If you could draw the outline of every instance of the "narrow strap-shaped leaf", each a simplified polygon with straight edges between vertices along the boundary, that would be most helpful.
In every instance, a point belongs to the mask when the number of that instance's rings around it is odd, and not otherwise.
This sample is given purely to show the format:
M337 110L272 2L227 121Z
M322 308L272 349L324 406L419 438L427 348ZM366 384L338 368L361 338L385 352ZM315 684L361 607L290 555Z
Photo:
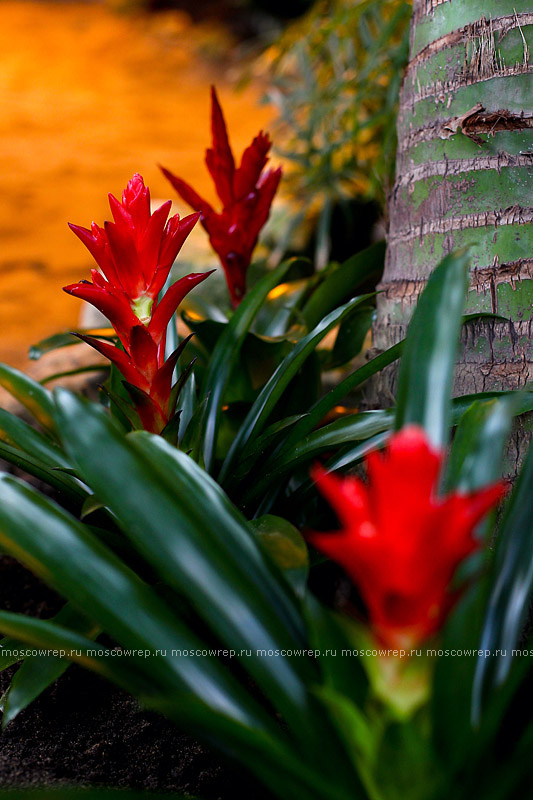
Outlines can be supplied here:
M533 587L533 504L531 494L533 483L533 446L529 451L508 503L498 536L498 543L493 580L479 649L491 652L491 657L478 660L474 681L472 707L473 722L479 722L485 697L493 685L502 685L508 676L512 661L512 651L516 648Z
M155 682L173 691L189 694L215 714L219 713L254 727L265 728L264 716L228 672L212 657L202 655L203 643L173 616L161 599L81 524L51 501L11 476L0 476L0 546L30 568L60 593L86 612L123 646L132 649L131 658L142 674L151 674ZM145 658L146 654L153 655L158 651L168 651L165 658ZM183 659L179 653L184 651L193 654Z
M70 464L66 456L59 446L49 438L33 428L20 418L3 409L0 409L0 439L8 444L19 448L26 453L51 467L60 467L69 468Z
M208 397L202 430L203 446L203 458L206 470L211 471L216 445L220 408L224 392L239 356L241 348L252 323L270 291L280 282L291 266L292 261L288 260L280 265L261 279L242 301L229 322L225 326L212 354L203 388L203 394Z
M305 361L315 349L319 342L356 306L365 302L372 295L365 295L355 298L326 316L308 335L301 339L291 352L278 367L258 396L241 426L220 471L219 481L223 486L230 473L232 468L251 439L261 433L280 398Z
M32 415L43 428L55 435L54 410L54 405L51 393L37 382L13 367L0 363L0 385L21 403Z
M203 707L192 693L184 693L157 681L153 672L150 676L150 662L154 659L146 659L147 671L138 668L128 650L122 650L122 656L100 644L96 644L85 637L50 621L36 619L20 614L0 611L0 630L17 638L19 651L29 652L21 642L33 649L61 652L63 658L79 663L115 683L141 700L143 704L162 713L182 726L186 724L231 757L241 759L283 800L287 790L293 789L294 795L309 800L321 800L320 785L323 780L320 775L296 759L287 741L274 730L274 735L260 728L253 728L248 723ZM347 795L337 794L341 800L347 800ZM314 781L319 788L312 790Z
M13 447L0 441L0 457L6 461L18 467L25 472L37 478L46 484L56 489L71 500L77 503L81 502L90 494L85 486L74 477L61 469L51 468L39 460L22 451L17 447Z
M450 408L450 397L467 287L468 252L460 251L445 258L432 274L418 302L409 326L399 372L397 397L396 430L410 424L423 426L433 446L441 448L447 443Z
M14 676L8 689L4 696L2 723L3 728L44 691L47 687L61 676L69 666L68 662L51 654L42 656L30 657L26 659ZM94 639L100 631L99 627L89 620L68 602L58 613L53 620L55 624L65 627L90 639Z
M122 437L102 412L65 391L58 391L57 399L67 450L100 499L114 512L124 532L166 583L185 596L195 610L240 661L284 718L306 754L323 752L327 738L329 763L343 775L347 766L341 745L322 711L318 714L305 682L317 677L315 665L305 652L306 634L296 599L274 567L263 554L245 520L213 480L187 456L169 445L161 437L139 432Z
M16 652L21 644L19 640L6 636L4 639L0 640L0 672L15 664L21 660L19 656Z
M374 450L378 449L385 444L390 434L389 430L371 437L360 443L354 446L350 445L341 449L338 455L334 456L324 464L324 468L329 471L340 470L345 470L361 462L365 455ZM290 496L290 504L291 508L297 507L301 508L305 508L314 489L315 484L309 475ZM271 506L265 507L269 510Z
M81 374L95 372L93 373L109 372L110 366L104 363L94 364L58 372L48 375L40 381L40 385L45 386L46 384L58 379L66 377L70 377Z
M495 391L483 392L455 397L452 400L452 424L458 424L462 416L474 403L497 400L500 401L506 398L513 398L512 403L515 417L533 410L533 391L523 390L505 390L503 391Z
M499 399L484 401L475 401L463 415L456 431L447 464L446 491L457 489L464 492L470 492L485 486L501 478L501 467L503 451L511 431L512 422L518 407L518 396L511 394Z
M377 356L345 378L313 405L306 416L294 426L276 455L280 455L288 450L300 441L316 428L328 413L351 391L359 386L382 369L392 363L400 357L403 349L404 342L402 341Z
M383 267L385 251L385 242L379 242L351 257L325 278L315 291L305 306L302 313L305 320L310 328L315 327L323 317L337 307L341 303L363 283L374 277L378 279Z
M369 438L390 429L393 423L393 411L376 410L345 416L325 426L310 434L291 449L265 465L262 477L258 480L244 498L244 503L252 502L266 492L274 482L286 480L287 474L326 451L332 448Z
M477 658L485 662L487 656L478 652L487 595L487 552L485 548L473 554L461 567L457 577L459 582L471 584L456 605L444 630L442 644L443 649L456 649L457 658L440 660L436 665L432 703L433 733L436 744L449 764L463 760L468 741L471 736L470 711L472 688ZM476 401L463 413L456 431L447 465L444 491L449 492L455 489L464 492L475 491L501 478L501 456L510 432L513 416L518 407L518 393L484 401ZM488 521L484 521L476 533L485 537L490 529Z
M33 360L37 360L45 354L54 350L70 346L79 345L79 339L75 337L77 333L93 335L97 334L99 338L109 341L116 339L116 335L112 329L105 329L109 333L105 333L103 329L98 329L91 328L87 329L79 329L75 331L63 333L56 333L29 347L29 357Z
M58 398L63 420L62 425L71 455L99 497L116 515L125 533L166 582L183 593L219 636L236 649L241 649L248 668L258 670L264 681L273 679L291 704L305 703L305 691L289 660L259 656L257 651L292 647L295 641L305 642L302 618L298 616L294 600L263 556L245 522L220 489L194 462L158 437L138 435L124 439L98 410L84 406L80 400L65 392L59 392ZM305 668L305 660L299 659L297 663ZM83 414L84 426L77 424ZM244 651L249 649L253 651L250 657Z
M46 657L55 651L58 658L66 659L67 666L69 661L75 661L119 685L138 696L155 689L156 684L155 680L152 688L146 677L132 665L130 659L113 656L108 648L94 642L81 634L60 625L53 621L37 619L18 613L0 611L0 631L8 635L4 641L9 641L11 651L17 654L16 659Z

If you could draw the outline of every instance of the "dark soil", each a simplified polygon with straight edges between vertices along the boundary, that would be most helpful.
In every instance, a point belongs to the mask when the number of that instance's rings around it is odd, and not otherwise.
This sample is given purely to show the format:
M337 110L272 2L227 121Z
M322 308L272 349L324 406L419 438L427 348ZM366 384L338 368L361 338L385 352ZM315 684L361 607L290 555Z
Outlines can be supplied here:
M184 734L161 716L141 709L134 699L83 669L73 666L39 698L13 721L0 736L0 788L53 785L103 786L155 791L171 791L211 800L266 800L265 794L250 779L223 763L207 749ZM54 614L61 605L61 600L10 557L0 557L0 608L45 617ZM15 667L0 674L0 690L4 692Z

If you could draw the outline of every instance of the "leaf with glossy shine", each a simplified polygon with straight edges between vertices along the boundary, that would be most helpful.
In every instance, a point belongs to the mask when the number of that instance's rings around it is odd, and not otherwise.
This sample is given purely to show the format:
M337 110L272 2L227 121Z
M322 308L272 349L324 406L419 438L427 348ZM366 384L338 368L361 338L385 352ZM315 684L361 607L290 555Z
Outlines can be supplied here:
M43 386L55 380L66 377L70 377L81 374L90 373L109 372L110 366L104 363L95 364L62 371L48 375L39 382Z
M44 691L47 687L61 676L69 666L68 662L51 654L27 657L13 678L9 687L4 696L2 723L2 729ZM92 640L98 635L100 628L67 603L54 618L54 623L87 637Z
M24 406L42 427L55 436L54 405L51 393L37 382L13 367L0 363L0 385Z
M324 316L328 314L359 288L363 284L372 280L377 283L383 269L385 252L385 242L378 242L350 258L327 276L314 292L304 308L302 314L310 329L316 326Z
M480 645L481 649L490 651L491 657L478 661L474 682L472 706L472 716L475 723L480 721L484 701L492 686L501 686L508 676L512 662L512 650L516 648L530 600L533 586L533 503L531 497L531 488L533 484L533 449L531 446L507 505L498 534L498 543L491 588Z
M297 594L301 597L305 595L309 566L309 558L308 549L304 539L296 527L286 520L280 517L272 515L265 515L249 522L252 528L259 539L264 549L282 572Z
M332 350L324 365L324 369L336 369L347 364L362 351L367 335L371 327L375 314L375 308L368 306L356 311L345 319L341 324Z
M235 655L279 711L308 754L324 752L324 731L330 731L327 718L317 715L304 681L314 675L316 668L311 660L297 655L293 648L305 645L306 635L297 601L277 570L264 555L246 522L214 481L187 456L169 445L161 437L139 432L123 437L102 411L61 390L57 398L67 451L100 499L113 511L124 532L165 583L185 597L197 613L226 646L235 649ZM344 775L347 764L332 729L328 736L328 757ZM276 652L288 650L286 657L276 657Z
M447 256L433 272L418 302L409 326L399 372L396 413L396 431L412 423L424 428L431 442L435 447L442 448L447 444L450 418L450 401L454 371L467 288L467 273L470 257L468 252L462 251Z
M112 342L117 336L111 330L108 336L100 329L81 329L73 332L58 333L44 339L29 347L29 357L33 360L37 360L47 353L59 349L66 347L80 344L79 340L76 336L77 333L88 335L93 335L97 332L98 337Z
M338 309L327 315L307 336L300 340L291 352L282 362L260 393L250 410L240 429L224 462L219 477L219 481L223 486L225 481L229 476L234 464L240 457L242 452L248 445L251 439L261 434L270 416L290 382L296 375L306 360L314 351L319 342L357 306L363 304L370 296L364 295L353 299Z
M255 729L263 735L272 728L266 717L223 666L214 657L202 655L203 643L180 622L153 590L144 583L81 524L51 501L10 476L1 476L0 481L0 545L92 618L118 642L131 651L127 661L149 682L180 700L184 716L196 707L200 719L209 710L210 716L227 720L228 728L232 731L231 720L238 726L249 726L249 734ZM18 636L18 631L2 626L6 634ZM165 658L156 658L157 650L168 652ZM179 654L183 649L190 655L183 659Z
M11 446L16 447L49 467L55 467L70 468L70 463L61 448L49 437L34 429L23 420L7 411L0 409L0 440Z
M270 488L273 482L281 480L285 481L287 475L303 464L312 460L324 452L339 446L369 438L379 433L390 430L393 424L394 419L392 411L373 410L344 416L310 434L290 450L285 450L282 455L264 465L264 474L246 495L245 502L249 502L259 497Z
M67 470L52 468L38 459L22 451L17 447L13 447L0 441L0 457L60 492L66 501L78 506L82 503L89 493L88 489Z
M202 421L203 459L207 471L211 471L216 447L220 409L225 390L237 361L244 341L252 323L270 291L277 286L291 266L291 261L287 261L262 278L258 283L245 297L224 329L214 348L202 389L203 395L208 397L205 414Z
M292 429L276 455L287 452L317 427L331 410L351 391L359 386L382 369L397 360L401 355L405 343L401 342L377 356L345 378L319 400L309 409L309 413Z

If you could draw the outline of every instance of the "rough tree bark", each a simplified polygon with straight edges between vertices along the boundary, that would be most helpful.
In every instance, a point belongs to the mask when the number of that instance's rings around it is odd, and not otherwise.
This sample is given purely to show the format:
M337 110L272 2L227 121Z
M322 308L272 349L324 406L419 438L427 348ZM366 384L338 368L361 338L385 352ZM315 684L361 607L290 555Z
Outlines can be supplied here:
M467 312L491 311L510 319L509 323L483 321L466 325L462 353L457 368L456 393L520 387L533 379L532 311L533 299L533 65L529 56L533 43L533 5L529 0L414 0L409 62L400 97L396 181L390 197L387 263L378 300L378 316L374 332L375 347L384 350L404 336L410 315L427 278L444 255L461 246L472 245L471 285ZM391 368L375 388L382 400L395 392L395 370ZM521 449L519 434L514 445Z

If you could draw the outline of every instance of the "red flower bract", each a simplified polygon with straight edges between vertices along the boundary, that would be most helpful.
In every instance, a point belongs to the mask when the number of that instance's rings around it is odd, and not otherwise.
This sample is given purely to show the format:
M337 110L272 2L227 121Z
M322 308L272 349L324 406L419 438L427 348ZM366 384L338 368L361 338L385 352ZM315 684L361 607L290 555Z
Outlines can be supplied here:
M437 495L438 481L444 454L431 449L423 429L411 425L392 436L384 453L372 452L367 457L368 485L353 477L340 478L315 467L313 476L319 489L335 510L342 526L337 532L309 534L311 543L341 565L357 586L366 605L370 622L378 638L389 647L412 647L440 628L457 595L450 590L451 580L458 565L480 545L473 535L476 525L504 494L506 488L502 482L468 494L453 493L441 499Z
M191 186L165 168L161 170L184 201L201 214L201 222L208 234L213 248L220 258L225 274L233 305L237 306L246 292L246 273L261 229L268 219L270 208L281 178L281 168L263 172L271 145L268 135L260 132L243 154L240 166L236 167L222 111L214 87L212 87L212 133L213 147L207 150L205 160L223 207L220 213L215 212L211 205L197 194Z
M109 319L124 349L88 336L79 336L112 361L125 378L137 412L145 428L153 432L161 432L174 414L177 397L172 391L172 378L175 365L181 351L177 351L165 360L166 329L172 315L188 292L211 273L190 274L177 281L158 299L177 254L199 217L198 212L180 220L178 214L167 220L172 201L165 203L152 214L150 207L150 194L140 175L136 174L128 183L120 203L111 193L109 199L114 222L105 222L104 229L93 223L90 230L76 225L69 225L92 254L101 271L92 270L93 282L84 281L64 287L65 292L90 302Z

